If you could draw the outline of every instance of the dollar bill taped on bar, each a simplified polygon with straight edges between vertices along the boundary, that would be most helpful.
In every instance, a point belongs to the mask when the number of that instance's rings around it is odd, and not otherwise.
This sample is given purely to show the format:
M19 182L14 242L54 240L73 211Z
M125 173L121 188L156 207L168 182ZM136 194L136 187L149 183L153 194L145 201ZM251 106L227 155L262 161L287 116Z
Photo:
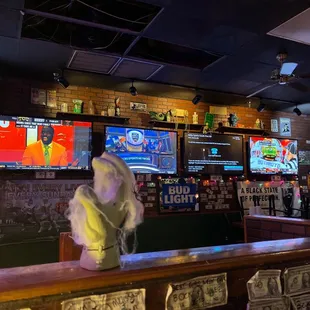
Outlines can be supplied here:
M99 295L93 295L66 300L62 302L62 310L83 310L87 309L104 310L145 310L145 289L133 289L135 290L130 290L111 293Z
M310 294L303 294L305 295L294 296L290 297L291 303L294 310L309 310L310 308Z
M90 295L92 296L88 296L67 300L62 303L62 309L65 310L81 310L88 309L88 307L95 309L103 309L103 296L97 295Z
M102 310L145 310L145 289L137 289L135 290L130 290L112 293L107 294L105 299L104 306Z
M288 296L304 294L305 293L310 292L310 265L305 265L303 266L294 267L290 268L287 268L284 273L284 294Z
M277 300L272 300L274 299L267 301L268 300L256 302L249 302L247 306L247 310L290 310L290 303L289 298L285 297L281 298L283 299Z
M195 278L182 282L170 284L168 290L166 297L166 303L165 310L196 310L212 308L228 304L227 303L228 296L227 281L227 273L220 273L222 274L209 275Z
M247 287L249 299L251 301L267 300L274 299L281 299L282 295L282 290L280 278L281 270L259 270L247 283Z

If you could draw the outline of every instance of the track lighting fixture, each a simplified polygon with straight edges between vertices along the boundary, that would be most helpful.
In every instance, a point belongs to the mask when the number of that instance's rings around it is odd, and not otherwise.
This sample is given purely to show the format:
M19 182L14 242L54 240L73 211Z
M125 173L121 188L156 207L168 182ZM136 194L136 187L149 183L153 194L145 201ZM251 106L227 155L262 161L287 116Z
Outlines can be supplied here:
M257 108L258 113L259 112L263 112L265 108L265 104L262 103L261 102Z
M195 105L196 105L201 101L202 97L201 95L197 95L192 99L192 103Z
M132 80L132 85L129 89L130 94L133 96L137 96L138 93L136 88L135 88L133 84L134 83Z
M64 77L62 73L54 72L53 74L54 78L54 82L55 81L59 84L64 88L68 88L70 84L69 83Z
M292 111L298 115L296 116L301 116L302 112L297 108L297 105L296 108Z

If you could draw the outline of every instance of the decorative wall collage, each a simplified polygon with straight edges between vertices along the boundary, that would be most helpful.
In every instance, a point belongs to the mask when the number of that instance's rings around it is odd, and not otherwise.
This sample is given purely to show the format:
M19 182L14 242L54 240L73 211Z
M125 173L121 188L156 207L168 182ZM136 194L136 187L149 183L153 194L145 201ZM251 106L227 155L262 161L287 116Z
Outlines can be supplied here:
M248 214L251 207L260 206L261 214L269 215L270 197L274 198L274 209L277 216L300 216L300 189L297 181L287 182L279 182L219 181L215 181L196 178L171 178L163 179L148 175L138 175L137 180L140 190L140 196L145 208L145 217L188 212L197 213L240 212L240 204L243 208L244 213ZM19 240L32 239L40 237L58 236L60 232L70 231L69 223L64 215L69 202L78 186L86 183L91 184L92 180L64 180L60 182L56 180L17 180L0 182L0 243L4 243Z
M68 207L69 200L73 197L76 189L80 184L91 183L87 180L62 180L61 182L54 180L43 181L41 180L18 180L1 182L0 183L0 243L6 243L18 239L32 239L40 237L54 236L58 236L59 232L70 231L69 223L63 215Z

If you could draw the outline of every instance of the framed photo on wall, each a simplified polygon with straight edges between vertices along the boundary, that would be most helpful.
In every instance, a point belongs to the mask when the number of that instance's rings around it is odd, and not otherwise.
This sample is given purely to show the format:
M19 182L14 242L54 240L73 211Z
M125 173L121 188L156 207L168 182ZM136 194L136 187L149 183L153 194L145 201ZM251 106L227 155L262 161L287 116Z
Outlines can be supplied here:
M277 133L279 131L278 126L278 120L276 119L271 119L271 132L273 132Z
M31 104L37 105L41 105L46 106L47 97L47 93L45 89L33 88L31 88Z
M290 118L280 118L280 134L281 136L285 136L290 137L291 135L291 122Z

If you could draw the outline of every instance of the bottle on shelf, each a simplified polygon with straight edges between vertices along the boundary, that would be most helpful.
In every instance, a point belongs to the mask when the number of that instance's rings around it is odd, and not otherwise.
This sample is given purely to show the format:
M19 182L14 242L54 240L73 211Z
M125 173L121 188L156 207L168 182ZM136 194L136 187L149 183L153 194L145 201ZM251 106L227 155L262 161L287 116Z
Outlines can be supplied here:
M115 100L115 116L120 116L120 99L118 96Z
M74 99L72 100L73 102L73 107L74 105L73 112L79 114L83 113L83 101L78 99Z
M198 124L198 116L196 112L194 112L193 117L193 124Z
M205 126L203 128L203 134L207 134L209 130L209 124L207 123L205 123Z
M169 110L166 115L166 120L167 122L171 122L171 113Z
M107 111L107 115L111 117L114 116L115 116L115 104L113 103L109 103Z
M62 102L60 106L61 108L61 112L67 113L68 111L68 104L64 102L63 103Z
M92 100L90 100L88 106L88 114L95 114L94 107Z

